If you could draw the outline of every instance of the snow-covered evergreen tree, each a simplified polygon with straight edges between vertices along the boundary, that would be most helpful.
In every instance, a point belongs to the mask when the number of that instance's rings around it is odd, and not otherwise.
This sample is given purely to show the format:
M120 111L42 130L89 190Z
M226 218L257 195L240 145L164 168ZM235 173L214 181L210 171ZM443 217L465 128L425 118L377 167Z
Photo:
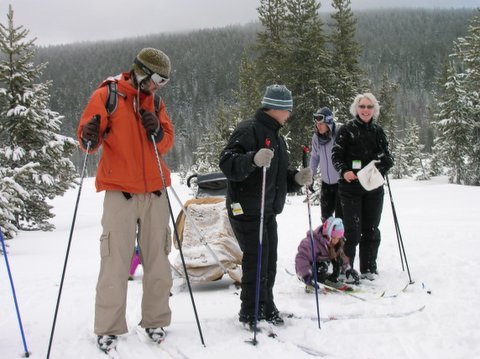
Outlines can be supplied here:
M11 169L11 168L0 166L0 228L6 239L10 239L14 237L19 229L15 226L17 213L19 213L24 205L24 201L28 199L29 195L17 181L28 180L34 172L34 168L36 165L32 163L24 166ZM16 155L10 152L10 148L6 147L7 148L0 148L0 163L6 163L8 158Z
M235 115L235 111L231 108L220 102L216 112L216 115L211 128L207 130L203 136L199 145L194 153L194 164L192 165L191 172L203 174L220 171L219 166L219 158L221 152L227 143L230 136L239 119Z
M332 7L336 10L330 15L334 21L332 27L332 31L329 36L329 40L333 47L332 54L332 66L335 78L331 90L336 99L333 106L336 109L335 114L337 120L344 123L350 119L351 115L349 109L352 102L356 94L360 91L359 86L362 75L362 71L359 64L361 49L355 38L356 28L356 19L351 9L351 0L332 0Z
M404 145L402 141L396 141L394 157L395 162L394 165L390 171L391 174L394 179L399 179L408 176L408 165L405 151L404 150Z
M438 109L435 115L437 121L436 125L437 133L436 143L442 143L443 152L438 154L442 156L442 161L447 167L447 172L450 182L460 184L465 184L467 161L468 161L470 128L469 122L467 118L467 111L464 104L461 100L464 96L464 89L462 85L463 74L456 74L452 66L447 67L447 81L443 84L443 88L437 95L436 100L438 105Z
M454 43L454 51L450 56L450 62L445 72L444 78L446 78L436 98L439 110L435 113L437 134L436 144L444 147L442 154L437 149L436 156L441 154L446 165L450 181L459 184L480 185L480 93L479 89L480 77L480 16L476 15L471 21L468 35L462 38L458 38Z
M468 162L465 171L465 183L478 186L480 185L480 87L480 15L472 17L469 27L468 35L458 39L455 43L455 52L453 56L455 59L460 61L463 68L462 75L462 86L464 90L460 98L461 105L465 112L465 120L469 126L468 141ZM480 13L480 7L477 11Z
M8 16L8 25L0 24L0 138L3 148L1 166L9 177L9 171L14 171L26 167L30 168L29 176L20 176L16 178L17 192L25 191L29 196L20 197L14 212L15 219L13 223L18 229L38 229L47 230L54 227L47 221L54 216L50 211L51 207L46 201L62 194L72 186L77 172L69 158L76 146L76 140L59 134L62 116L49 109L49 92L50 82L36 84L46 64L34 66L33 61L35 54L34 40L25 40L29 32L21 26L15 27L13 21L13 11L10 5ZM12 197L16 192L10 192Z
M423 163L422 162L423 159L422 150L424 146L420 144L420 128L414 119L411 119L407 122L406 135L403 140L403 150L405 154L405 158L407 166L407 171L404 175L411 176L421 172L423 177L424 176L422 172Z

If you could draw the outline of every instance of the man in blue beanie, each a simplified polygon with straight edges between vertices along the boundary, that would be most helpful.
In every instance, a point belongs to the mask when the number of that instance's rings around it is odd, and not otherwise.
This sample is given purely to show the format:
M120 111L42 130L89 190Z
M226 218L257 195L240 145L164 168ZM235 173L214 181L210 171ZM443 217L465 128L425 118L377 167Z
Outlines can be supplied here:
M253 118L242 121L233 132L228 143L221 153L219 165L228 180L227 207L230 222L243 253L242 265L241 302L239 320L253 329L256 314L258 320L265 320L275 325L282 325L284 322L274 302L273 289L276 273L277 252L278 240L276 216L282 212L285 202L287 192L297 192L302 186L312 184L312 170L307 167L299 171L290 169L286 144L279 132L288 119L293 107L292 93L285 86L275 84L267 87L259 108ZM259 236L262 208L264 212L260 282L259 312L255 313L256 295L256 284ZM263 168L266 168L265 191L262 192ZM264 194L264 207L261 207L261 198Z

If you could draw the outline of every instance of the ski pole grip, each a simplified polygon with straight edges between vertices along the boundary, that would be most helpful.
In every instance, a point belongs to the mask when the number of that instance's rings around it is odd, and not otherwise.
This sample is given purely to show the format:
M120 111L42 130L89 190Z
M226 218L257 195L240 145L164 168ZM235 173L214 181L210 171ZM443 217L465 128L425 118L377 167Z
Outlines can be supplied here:
M271 140L268 138L266 138L265 141L265 148L266 148L270 149L271 145Z
M309 167L308 166L308 156L309 150L308 146L303 146L302 160L302 164L303 168Z

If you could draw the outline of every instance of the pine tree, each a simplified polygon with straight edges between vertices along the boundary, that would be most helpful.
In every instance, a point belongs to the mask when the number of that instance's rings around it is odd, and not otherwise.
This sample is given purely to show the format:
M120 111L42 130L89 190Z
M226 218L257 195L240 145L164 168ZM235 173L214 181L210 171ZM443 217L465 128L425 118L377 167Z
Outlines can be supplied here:
M331 61L328 53L325 49L326 37L323 30L323 24L318 14L319 4L314 0L289 0L287 6L288 12L286 16L285 39L288 51L286 58L286 62L283 72L286 83L294 96L294 109L291 119L286 123L292 139L290 158L293 166L298 166L301 162L302 151L303 145L309 144L313 127L312 118L313 113L320 107L333 102L333 98L330 94L330 84L334 81L329 68Z
M239 107L238 109L240 118L245 119L253 116L256 110L259 108L263 89L258 82L258 79L256 75L256 63L250 59L245 51L241 61L239 73L239 90L235 94L238 99Z
M333 105L336 110L336 116L341 122L345 122L349 120L351 116L349 108L355 96L360 90L360 80L363 74L359 64L361 49L359 43L355 40L356 26L356 19L351 9L351 0L332 0L332 6L336 11L331 14L333 20L332 31L328 38L333 47L332 54L332 67L335 79L330 90L336 99Z
M469 143L467 151L468 155L467 165L465 168L465 183L478 186L480 185L480 93L479 89L480 79L480 15L473 17L469 25L468 35L455 41L454 53L452 57L461 63L462 73L461 80L464 91L459 99L461 101L460 105L465 111L464 119L467 123L469 130L467 139ZM477 11L480 13L480 7Z
M47 230L54 227L47 221L54 216L50 211L51 207L46 201L62 194L73 184L76 173L73 165L69 158L76 146L75 140L58 134L62 117L48 108L50 98L48 92L52 82L34 83L39 79L46 64L34 66L33 61L35 54L34 40L25 40L29 32L21 26L15 27L13 23L13 11L10 5L7 17L8 25L0 24L0 50L2 54L0 66L0 138L4 146L2 166L7 173L22 168L31 168L30 176L17 178L16 182L28 195L15 213L15 226L20 229L38 229Z
M258 52L258 57L256 61L256 76L259 76L260 82L262 87L275 83L285 84L285 80L280 76L284 74L284 61L287 55L287 47L285 43L285 19L287 11L287 0L260 0L260 5L258 9L259 19L263 26L263 30L257 34L256 49Z
M394 167L390 171L394 179L399 179L409 175L409 169L406 152L405 151L405 144L401 141L396 141L396 152L394 157L395 161Z
M325 35L323 34L322 23L318 15L319 6L315 0L293 0L289 1L281 0L261 0L259 10L259 17L264 29L258 34L256 48L258 56L255 60L255 67L259 85L264 87L273 83L285 84L292 92L294 103L294 109L290 121L286 124L291 136L291 161L293 166L300 163L302 145L309 142L309 137L312 130L311 116L317 108L333 102L333 97L329 95L329 85L333 82L328 70L330 63L329 55L325 49Z
M439 91L436 97L437 106L438 110L435 114L437 134L436 143L442 143L443 150L441 154L443 163L445 163L450 182L464 185L466 177L466 168L468 157L470 144L468 139L471 132L466 110L464 104L461 100L465 93L462 84L463 74L456 74L451 63L447 69L446 80L441 91Z
M402 141L404 145L403 152L404 150L407 167L407 176L412 176L417 173L422 171L422 153L423 145L420 144L420 139L419 135L420 131L420 127L416 124L415 119L410 119L407 123L406 134Z
M24 181L29 179L34 171L35 164L29 164L12 169L8 167L0 167L0 228L6 239L11 239L17 234L18 230L17 226L15 225L16 221L17 213L19 213L24 205L24 201L28 199L29 193L24 190L18 181ZM16 156L16 154L12 153L8 147L0 148L0 163L5 163L12 157Z
M380 89L378 99L381 108L379 117L376 122L381 126L385 133L389 144L389 150L395 160L394 162L394 166L391 171L393 174L394 178L402 178L407 173L405 158L404 147L401 142L398 122L395 116L395 98L399 86L389 80L388 75L385 73L382 78L381 88Z
M221 152L227 143L230 136L239 119L234 114L238 112L232 107L225 106L224 102L220 102L217 108L216 114L211 128L207 130L203 136L197 149L194 153L194 164L190 169L195 173L199 173L203 174L220 171L219 166L219 157Z

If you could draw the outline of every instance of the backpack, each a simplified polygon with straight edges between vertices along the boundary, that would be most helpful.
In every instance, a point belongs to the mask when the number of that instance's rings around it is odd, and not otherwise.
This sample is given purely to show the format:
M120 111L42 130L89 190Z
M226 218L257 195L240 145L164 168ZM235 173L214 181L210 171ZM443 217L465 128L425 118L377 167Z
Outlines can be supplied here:
M117 82L115 77L110 77L103 82L107 84L107 94L108 92L107 99L105 105L107 111L110 116L116 109L118 102L118 95L126 99L126 95L118 91L118 87ZM154 104L155 114L159 113L161 101L162 100L161 96L156 93L154 95Z

